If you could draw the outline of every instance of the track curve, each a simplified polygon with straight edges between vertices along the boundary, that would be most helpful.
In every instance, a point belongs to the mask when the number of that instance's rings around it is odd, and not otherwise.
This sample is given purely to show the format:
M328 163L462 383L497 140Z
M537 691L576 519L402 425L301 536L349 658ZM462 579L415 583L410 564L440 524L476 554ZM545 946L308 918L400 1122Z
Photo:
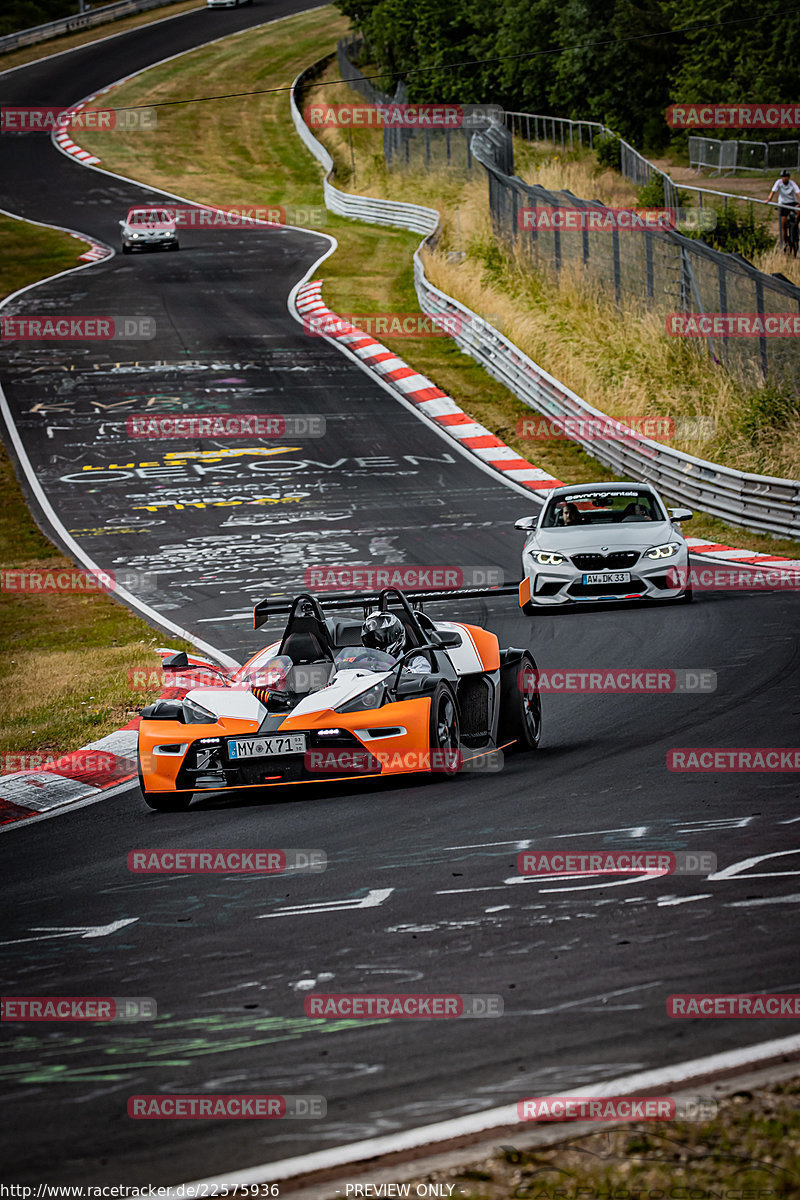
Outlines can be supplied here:
M201 800L187 815L152 814L131 790L0 838L0 862L10 907L2 939L8 993L155 996L160 1019L126 1028L5 1026L2 1121L7 1182L39 1182L81 1183L178 1182L347 1142L780 1036L788 1021L667 1021L664 1000L673 992L796 990L798 840L794 775L673 776L664 765L668 748L685 745L791 745L796 741L798 600L786 595L700 596L694 605L523 616L510 601L470 604L462 615L487 622L506 644L531 644L541 666L706 667L719 673L716 694L649 697L551 697L546 705L544 747L534 760L510 759L503 774L296 794ZM146 354L82 355L65 372L46 348L7 353L1 379L30 459L71 534L105 566L154 573L153 607L238 658L256 644L245 615L255 595L300 579L310 561L493 564L517 578L519 543L513 524L526 502L478 470L324 341L306 338L286 310L287 295L327 246L318 235L281 230L242 234L189 233L180 255L113 260L37 288L37 307L80 312L125 308L156 314L158 331ZM323 444L264 456L135 457L119 417L152 395L202 397L233 412L322 413L329 427ZM0 77L3 103L65 103L168 54L302 6L287 4L177 18ZM84 170L39 139L0 139L0 207L116 242L116 217L128 202L158 195ZM533 841L537 846L710 849L725 867L765 854L787 853L725 878L542 883L516 881L516 850ZM329 990L501 993L507 1014L497 1021L319 1025L303 1017L303 996L313 984ZM285 879L133 877L125 865L130 849L154 846L322 846L330 859L326 874ZM134 1122L124 1112L128 1095L166 1091L322 1093L329 1115L320 1122ZM211 488L226 500L273 497L274 504L207 505ZM376 907L357 907L370 892L388 893ZM253 268L253 237L269 243Z

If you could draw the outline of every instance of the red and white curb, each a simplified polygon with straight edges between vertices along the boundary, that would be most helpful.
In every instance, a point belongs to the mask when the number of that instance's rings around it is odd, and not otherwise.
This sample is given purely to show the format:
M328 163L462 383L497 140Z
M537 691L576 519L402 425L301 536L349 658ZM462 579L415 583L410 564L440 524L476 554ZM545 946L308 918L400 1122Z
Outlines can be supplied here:
M113 252L107 247L94 243L90 243L90 249L78 256L79 261L96 262L112 256Z
M87 164L96 164L102 160L83 149L72 140L66 130L62 129L53 134L54 140L64 152ZM85 101L69 109L66 116L70 116L84 107Z
M48 761L38 769L31 769L0 776L0 827L97 795L99 792L136 776L136 731L140 720L138 716L121 729L77 751Z
M322 280L314 280L302 285L296 293L295 305L304 322L314 319L316 331L341 343L360 360L362 364L390 384L407 400L415 404L417 409L483 462L499 472L506 478L534 491L550 490L561 485L561 481L529 462L463 411L454 400L440 389L429 379L411 368L386 347L328 309L321 298Z
M800 560L743 549L739 549L716 543L711 543L699 538L686 537L691 554L731 562L742 563L757 566L791 567L795 572L800 568Z
M137 716L120 729L78 750L56 758L41 756L45 761L34 768L0 775L0 828L92 797L137 776L137 733L141 718ZM187 686L166 687L160 698L180 699L194 686L204 664L202 660L189 655L189 663L198 667ZM158 652L164 657L175 652L172 648L161 648Z

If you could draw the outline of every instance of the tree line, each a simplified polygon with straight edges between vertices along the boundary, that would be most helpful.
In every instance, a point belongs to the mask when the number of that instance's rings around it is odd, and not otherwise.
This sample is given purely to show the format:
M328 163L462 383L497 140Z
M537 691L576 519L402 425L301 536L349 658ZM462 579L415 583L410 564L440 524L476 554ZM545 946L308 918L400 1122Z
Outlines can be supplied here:
M712 7L700 0L465 0L452 4L436 0L334 0L366 40L370 58L386 76L405 79L412 102L498 103L509 109L602 121L646 152L664 149L671 137L664 113L670 104L710 103L721 104L800 102L800 7L783 0L767 0L756 7L741 0L718 0ZM727 135L764 141L764 133L751 130Z

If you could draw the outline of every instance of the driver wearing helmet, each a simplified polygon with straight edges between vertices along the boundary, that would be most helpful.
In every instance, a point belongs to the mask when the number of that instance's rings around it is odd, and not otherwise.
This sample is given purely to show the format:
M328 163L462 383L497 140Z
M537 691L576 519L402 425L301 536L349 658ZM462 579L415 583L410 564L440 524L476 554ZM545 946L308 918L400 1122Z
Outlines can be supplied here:
M392 612L376 610L367 616L363 626L361 636L362 644L367 648L380 650L390 655L396 660L402 656L406 648L406 630L400 619ZM426 656L420 653L405 662L404 667L414 673L424 674L431 673L431 665Z

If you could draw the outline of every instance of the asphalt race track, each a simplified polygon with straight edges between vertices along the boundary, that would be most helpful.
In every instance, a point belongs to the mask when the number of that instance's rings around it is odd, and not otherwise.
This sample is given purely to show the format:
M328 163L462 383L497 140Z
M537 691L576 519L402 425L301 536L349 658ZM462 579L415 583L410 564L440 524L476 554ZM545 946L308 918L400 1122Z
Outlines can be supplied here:
M541 667L701 667L718 672L714 694L545 697L543 748L533 758L509 758L502 774L462 774L458 779L203 798L183 815L147 810L135 787L54 819L13 827L0 840L0 869L9 902L2 935L4 992L17 995L152 996L158 1003L158 1021L123 1026L10 1024L3 1028L0 1113L4 1183L176 1183L338 1145L789 1035L794 1021L669 1020L664 1006L672 992L788 992L800 988L796 910L800 874L796 776L785 774L672 774L666 751L681 746L793 746L797 738L798 598L788 594L698 594L695 604L523 616L511 599L469 603L455 615L488 623L504 644L531 645ZM516 580L521 542L512 522L534 506L478 468L324 341L307 337L285 308L290 290L327 248L321 236L283 229L236 233L186 232L180 253L116 258L35 289L15 311L146 314L156 318L155 340L75 353L27 343L6 349L0 377L30 460L66 531L104 568L143 572L143 597L157 612L239 659L262 640L248 628L251 603L271 590L302 585L305 568L318 563L445 564L499 567ZM65 104L157 59L301 7L257 4L251 9L191 14L0 77L0 102ZM116 221L130 203L158 197L69 162L42 137L0 138L0 207L118 245ZM156 398L169 411L323 415L326 437L242 448L238 443L138 443L127 436L126 418ZM526 881L517 874L517 852L531 845L560 849L692 849L716 853L723 877ZM502 995L506 1015L491 1021L318 1022L304 1017L303 1000L309 991L492 993ZM326 873L291 877L131 875L126 857L133 848L266 847L323 848L330 862ZM328 1117L317 1121L133 1121L125 1113L128 1096L166 1092L324 1095Z

